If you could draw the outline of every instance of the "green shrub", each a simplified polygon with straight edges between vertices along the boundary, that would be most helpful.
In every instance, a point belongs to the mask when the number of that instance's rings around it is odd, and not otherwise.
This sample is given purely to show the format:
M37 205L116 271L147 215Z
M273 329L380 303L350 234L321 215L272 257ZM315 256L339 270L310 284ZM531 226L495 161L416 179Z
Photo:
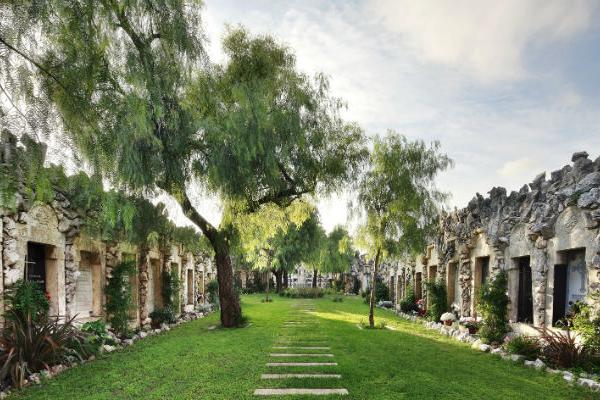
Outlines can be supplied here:
M15 387L22 387L27 376L55 364L69 364L73 360L82 360L91 354L86 343L85 337L73 324L74 318L64 321L59 321L58 317L49 318L47 314L47 300L44 293L38 285L30 282L19 282L16 287L6 293L5 298L6 303L9 308L4 314L5 324L0 333L0 382L9 378Z
M590 305L582 301L578 301L571 306L571 316L569 317L568 324L576 331L580 334L584 345L593 353L600 354L600 315L594 313ZM599 294L595 293L590 296L596 300Z
M337 295L332 298L333 303L334 302L343 302L343 298L344 297L340 296Z
M207 297L208 302L213 304L218 305L219 299L219 288L218 281L216 280L211 280L207 285L206 287Z
M99 320L84 323L81 328L81 331L87 334L86 341L90 346L93 353L97 354L100 350L101 347L105 344L113 345L115 342L112 337L108 334L106 322Z
M377 279L376 283L375 298L375 302L377 303L381 301L389 301L390 299L388 286L380 279ZM369 303L370 297L371 288L367 287L366 291L362 295L364 298L365 303Z
M535 337L520 336L516 336L506 343L505 347L508 352L512 354L516 354L524 356L528 360L535 360L540 356L541 352L541 345L539 339Z
M10 306L14 311L24 315L31 316L34 320L38 320L47 318L49 310L49 300L47 294L43 291L38 283L30 281L19 280L6 292L9 299Z
M325 291L320 288L289 288L282 292L283 296L291 298L320 298L325 295Z
M494 278L485 283L478 294L478 299L477 308L483 320L483 324L479 332L481 338L484 343L501 343L504 336L508 331L507 323L508 319L508 309L509 299L507 293L508 282L506 272L502 271Z
M413 286L408 286L407 289L406 297L400 300L399 305L401 311L405 313L410 313L418 311L417 301L416 296L412 287Z
M177 322L176 316L174 312L171 307L167 307L160 309L156 309L149 314L149 316L151 319L151 324L152 328L156 329L160 327L163 323L170 324Z
M177 274L177 269L172 269L171 271L163 270L161 278L162 278L162 291L161 293L164 306L165 309L169 309L172 313L176 314L180 307L180 280Z
M129 278L135 271L135 263L130 261L120 263L112 270L112 274L105 289L107 299L106 308L109 323L114 331L118 334L126 336L131 333L129 329L130 313L130 309L132 305L132 301L131 286Z
M448 311L447 294L446 286L444 283L440 283L433 281L426 283L426 288L429 302L429 306L428 313L432 321L439 321L442 314Z

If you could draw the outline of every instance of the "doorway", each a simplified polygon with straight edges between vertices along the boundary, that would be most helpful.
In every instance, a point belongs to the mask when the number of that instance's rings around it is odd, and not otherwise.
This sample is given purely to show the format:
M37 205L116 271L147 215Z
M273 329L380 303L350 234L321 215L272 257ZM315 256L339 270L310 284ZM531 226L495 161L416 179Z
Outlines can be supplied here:
M518 297L517 320L518 322L529 323L533 323L533 307L532 284L532 272L530 264L530 259L529 255L524 257L519 257L517 260L519 272L518 279Z

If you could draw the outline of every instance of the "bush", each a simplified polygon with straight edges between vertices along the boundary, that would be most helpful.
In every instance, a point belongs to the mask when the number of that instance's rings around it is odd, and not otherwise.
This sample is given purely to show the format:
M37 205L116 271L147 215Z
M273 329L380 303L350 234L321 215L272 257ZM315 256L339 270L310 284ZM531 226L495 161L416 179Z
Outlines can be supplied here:
M544 345L542 349L542 355L548 365L553 367L568 368L580 367L581 368L587 368L591 367L592 359L592 354L589 353L583 344L578 343L575 335L572 335L570 329L563 331L555 331L544 328L536 328L540 334L540 338Z
M410 285L407 289L406 297L400 300L399 305L401 311L405 313L410 313L418 311L417 300L414 291Z
M389 301L390 299L388 286L380 279L376 279L375 298L375 303L382 301ZM366 291L361 295L365 298L364 302L368 304L370 301L370 296L371 288L367 287Z
M502 271L494 278L485 283L478 294L478 299L477 308L483 320L483 324L479 332L481 338L484 343L501 343L504 336L508 331L507 327L509 299L507 293L508 283L506 271Z
M320 298L325 295L325 291L320 288L289 288L280 293L280 295L291 298Z
M38 283L30 281L19 280L7 291L7 295L10 299L10 305L13 310L23 315L31 316L31 318L35 320L44 319L48 316L49 308L49 296L43 291Z
M73 324L74 318L61 322L56 318L49 318L47 314L47 300L44 293L37 284L29 282L19 282L14 290L8 291L5 298L10 309L4 313L5 325L0 334L0 346L3 351L0 355L0 382L9 377L14 387L22 387L27 376L50 366L61 363L68 364L75 360L81 360L91 354L86 343L86 338Z
M448 311L447 294L446 287L444 283L438 283L434 281L426 282L426 287L429 301L430 305L428 310L431 320L435 321L439 321L442 314Z
M206 286L207 298L208 302L212 304L218 305L219 299L219 286L217 280L211 280Z
M571 306L571 315L568 319L567 324L580 334L584 345L592 352L597 354L600 353L600 318L598 314L594 314L591 306L582 301L578 301ZM596 293L590 296L593 297L591 298L598 297Z
M540 357L542 348L539 339L535 337L520 336L516 336L511 339L504 345L507 351L512 354L516 354L524 356L528 360L534 360Z
M90 346L92 352L96 354L100 351L101 347L105 344L113 345L115 342L108 332L106 323L100 320L97 320L84 323L81 328L81 331L87 334L86 341Z
M180 295L179 291L180 287L180 280L177 274L176 268L170 271L163 270L161 278L162 278L162 291L161 293L163 302L165 309L169 309L172 313L176 314L179 310L180 306Z
M130 308L132 304L131 286L129 278L135 271L135 264L129 261L127 262L122 262L112 269L112 274L105 289L107 298L106 307L109 322L113 330L124 337L130 334L129 326L130 314Z
M151 319L151 324L152 328L157 329L164 323L168 324L172 324L177 321L176 316L172 308L168 306L162 309L156 309L149 314L149 316Z
M341 296L337 296L337 295L332 298L333 303L334 302L343 302L343 297Z

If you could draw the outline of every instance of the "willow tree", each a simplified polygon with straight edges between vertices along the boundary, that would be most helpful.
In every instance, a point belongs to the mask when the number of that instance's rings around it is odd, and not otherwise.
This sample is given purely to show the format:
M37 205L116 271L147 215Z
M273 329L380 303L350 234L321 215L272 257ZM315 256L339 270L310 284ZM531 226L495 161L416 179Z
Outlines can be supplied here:
M439 205L446 199L446 194L436 189L434 180L438 173L448 168L452 163L451 159L440 151L440 142L434 142L428 146L422 140L410 141L404 136L389 131L385 137L375 137L368 168L361 177L358 184L358 205L363 212L364 222L359 228L359 241L368 251L374 262L372 273L370 298L369 319L369 326L374 328L374 310L376 283L379 265L384 258L415 254L423 248L438 215Z
M200 17L201 1L159 0L49 0L45 2L9 2L1 7L12 20L0 39L3 49L21 58L27 67L18 79L40 79L43 98L59 112L65 131L89 163L114 183L130 190L151 193L162 189L178 202L186 216L204 233L215 252L222 326L236 326L241 319L241 308L233 287L233 276L229 245L230 223L211 224L189 195L198 187L226 201L236 202L243 212L250 213L269 203L285 205L304 194L333 190L347 182L364 155L362 132L354 125L345 123L338 115L343 103L329 95L327 80L322 76L311 78L297 71L294 55L289 49L267 36L255 37L240 29L229 32L222 43L228 59L224 65L207 66ZM35 93L26 85L18 85L31 98ZM43 38L43 46L35 46L37 38Z
M314 272L313 281L313 286L316 287L316 279L317 269L321 272L337 274L343 273L349 271L354 257L354 251L352 247L352 240L347 231L343 226L336 226L324 239L321 245L319 261L318 265Z

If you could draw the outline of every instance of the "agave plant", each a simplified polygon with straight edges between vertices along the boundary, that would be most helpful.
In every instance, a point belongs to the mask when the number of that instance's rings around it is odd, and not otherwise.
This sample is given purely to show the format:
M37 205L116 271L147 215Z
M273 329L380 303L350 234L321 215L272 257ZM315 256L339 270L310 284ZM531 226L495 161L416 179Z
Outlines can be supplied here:
M19 282L15 291L8 292L7 303L10 308L5 313L5 325L0 334L0 380L5 380L8 376L15 387L22 387L28 375L57 364L69 363L74 360L81 360L89 355L84 334L73 325L74 317L65 321L60 321L58 317L49 317L43 304L39 308L40 298L44 299L43 290L34 287L28 282Z
M589 362L591 356L583 345L576 340L576 336L572 334L570 328L563 331L553 330L545 328L535 328L540 334L541 343L543 343L542 352L543 356L549 364L559 367L566 368L581 366Z

